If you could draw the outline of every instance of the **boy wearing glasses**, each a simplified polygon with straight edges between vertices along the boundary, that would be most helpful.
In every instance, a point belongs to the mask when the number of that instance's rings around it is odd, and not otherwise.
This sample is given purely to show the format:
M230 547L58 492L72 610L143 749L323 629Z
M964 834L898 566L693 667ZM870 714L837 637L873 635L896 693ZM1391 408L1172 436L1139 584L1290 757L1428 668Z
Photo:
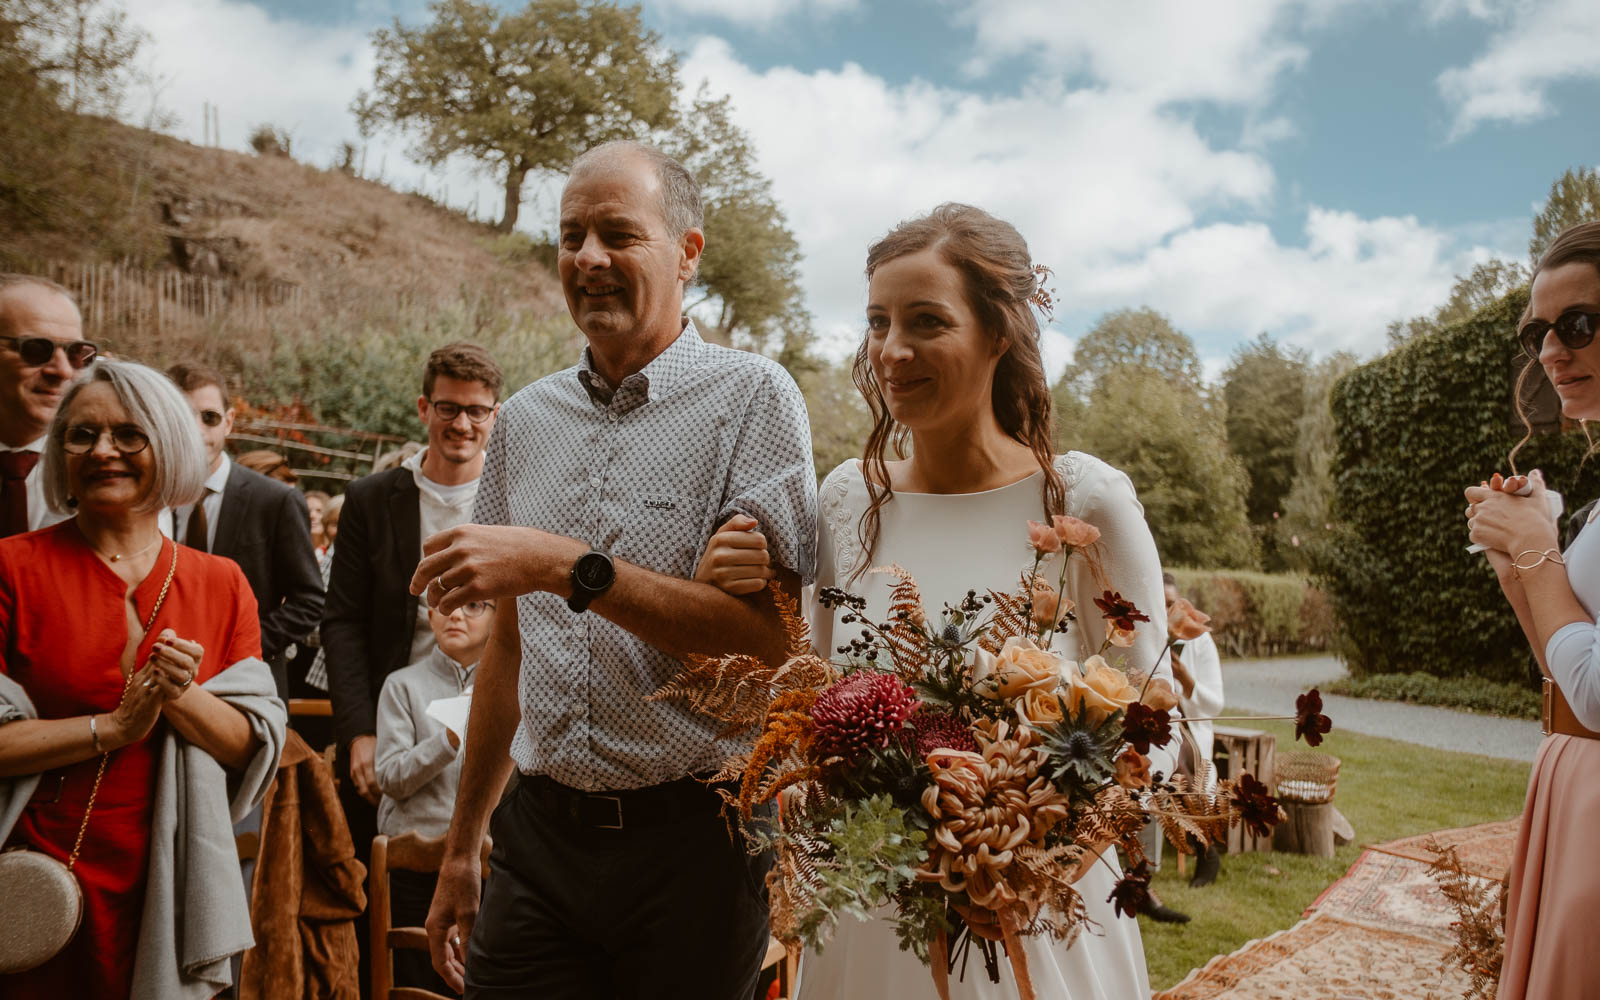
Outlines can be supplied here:
M70 383L96 356L97 346L82 339L82 319L67 290L54 282L29 275L0 273L0 537L24 533L63 520L46 506L37 463L43 451L46 431Z
M470 690L475 667L484 650L491 630L494 601L468 603L447 616L431 610L426 616L437 646L422 659L386 677L378 705L376 779L382 795L378 810L378 832L391 837L414 831L430 837L443 835L449 827L459 780L462 733L452 731L426 711L433 701L461 696ZM437 875L395 870L390 872L392 918L394 926L421 926L426 918ZM394 986L414 986L446 993L444 981L432 970L428 957L419 951L396 951Z

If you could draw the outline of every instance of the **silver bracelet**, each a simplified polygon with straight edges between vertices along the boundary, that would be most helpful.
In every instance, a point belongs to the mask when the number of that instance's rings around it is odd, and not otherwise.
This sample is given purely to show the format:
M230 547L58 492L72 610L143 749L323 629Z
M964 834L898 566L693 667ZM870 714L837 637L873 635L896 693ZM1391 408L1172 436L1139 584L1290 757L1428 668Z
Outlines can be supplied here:
M92 713L89 718L89 723L94 750L97 754L104 752L98 733L97 724L97 717Z

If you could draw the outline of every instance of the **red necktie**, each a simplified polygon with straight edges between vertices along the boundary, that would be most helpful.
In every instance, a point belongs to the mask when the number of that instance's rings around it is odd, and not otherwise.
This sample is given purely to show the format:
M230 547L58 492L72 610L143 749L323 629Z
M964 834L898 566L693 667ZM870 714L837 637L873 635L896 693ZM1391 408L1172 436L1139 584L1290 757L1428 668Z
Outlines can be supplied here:
M8 451L0 454L0 538L29 531L28 505L26 478L36 465L40 457L39 453L30 451Z

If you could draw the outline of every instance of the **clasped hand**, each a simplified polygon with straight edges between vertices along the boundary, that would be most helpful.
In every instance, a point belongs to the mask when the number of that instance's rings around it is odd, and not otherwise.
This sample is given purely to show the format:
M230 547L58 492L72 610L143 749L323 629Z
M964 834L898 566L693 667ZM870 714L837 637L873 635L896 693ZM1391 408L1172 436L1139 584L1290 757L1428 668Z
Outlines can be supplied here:
M1489 480L1464 491L1469 504L1466 511L1471 541L1486 547L1492 553L1499 553L1507 559L1525 551L1542 551L1559 546L1555 520L1550 516L1545 485L1541 474L1536 470L1528 476L1503 477L1497 472ZM1531 483L1532 488L1528 495L1520 496L1516 493Z
M533 528L466 524L430 536L423 544L423 555L410 584L410 593L425 596L427 605L446 615L473 601L509 599L541 590L563 594L567 571L588 548L583 543Z
M147 662L130 676L120 704L107 718L106 742L113 747L139 741L148 734L165 708L183 697L195 678L204 655L202 645L178 637L172 629L166 629L158 636Z

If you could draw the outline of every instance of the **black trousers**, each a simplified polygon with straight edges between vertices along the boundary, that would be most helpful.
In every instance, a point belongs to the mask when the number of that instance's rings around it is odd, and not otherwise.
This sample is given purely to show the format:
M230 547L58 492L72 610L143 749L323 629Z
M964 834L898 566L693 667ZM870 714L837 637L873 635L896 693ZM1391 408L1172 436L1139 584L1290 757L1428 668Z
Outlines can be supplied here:
M370 872L372 840L376 835L376 807L359 795L350 776L350 760L347 746L336 755L335 772L339 781L338 794L352 838L355 855ZM363 998L368 993L370 982L370 939L364 916L357 933L358 951L358 970ZM365 887L370 899L370 886Z
M680 998L698 1000L751 1000L769 938L765 877L772 862L770 854L752 856L731 836L715 794L697 785L685 794L699 797L661 823L627 821L645 816L643 810L628 810L622 829L606 829L591 811L560 808L539 792L538 779L523 779L497 809L490 826L495 845L478 917L468 947L465 996L479 1000L619 1000Z

